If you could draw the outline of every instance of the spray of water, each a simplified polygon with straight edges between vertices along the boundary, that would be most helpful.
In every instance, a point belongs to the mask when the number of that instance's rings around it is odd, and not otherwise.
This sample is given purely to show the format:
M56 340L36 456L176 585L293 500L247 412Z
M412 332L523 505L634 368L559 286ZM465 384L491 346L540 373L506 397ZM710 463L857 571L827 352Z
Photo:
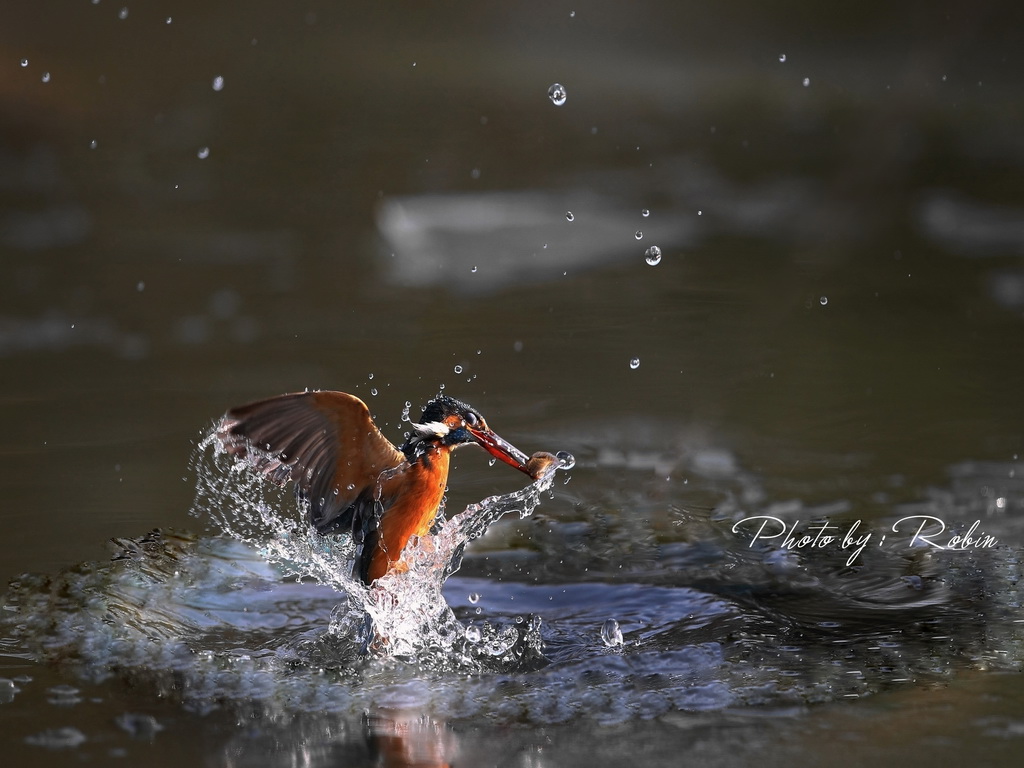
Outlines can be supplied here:
M538 479L520 491L486 498L444 521L434 534L412 538L404 550L401 565L368 587L351 577L356 548L349 536L322 535L306 522L302 500L289 501L289 494L249 467L267 457L237 460L222 448L213 428L199 444L193 463L198 485L191 513L212 523L220 533L254 547L287 577L318 582L339 591L339 601L326 632L344 645L354 644L372 656L398 658L435 668L490 669L515 668L528 659L540 659L540 620L534 616L514 626L462 625L441 595L445 580L459 568L466 544L484 534L490 525L508 513L529 516L539 504L543 493L551 488L556 469L572 467L572 458L562 454ZM443 508L437 518L443 520Z

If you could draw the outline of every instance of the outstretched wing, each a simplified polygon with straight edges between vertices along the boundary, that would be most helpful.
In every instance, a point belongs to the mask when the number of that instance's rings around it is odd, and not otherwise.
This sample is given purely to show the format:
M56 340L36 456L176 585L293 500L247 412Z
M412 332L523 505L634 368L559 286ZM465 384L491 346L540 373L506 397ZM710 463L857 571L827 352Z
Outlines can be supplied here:
M257 471L279 485L294 481L299 493L308 500L310 522L323 532L351 522L351 516L337 520L358 502L360 506L371 503L381 472L402 464L406 457L376 427L364 402L355 396L340 392L322 391L287 394L231 409L222 419L217 430L217 439L228 453L247 462Z

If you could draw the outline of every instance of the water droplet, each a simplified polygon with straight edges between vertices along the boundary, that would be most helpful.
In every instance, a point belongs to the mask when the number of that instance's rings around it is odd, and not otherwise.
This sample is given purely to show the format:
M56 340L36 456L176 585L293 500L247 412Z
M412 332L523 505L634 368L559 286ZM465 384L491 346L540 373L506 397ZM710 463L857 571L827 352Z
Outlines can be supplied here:
M472 274L477 272L477 266L474 265L471 269Z
M640 366L640 361L639 357L633 357L629 363L629 367L634 370Z
M480 178L481 172L479 168L473 168L470 173L471 178L475 180Z
M635 234L635 238L639 241L643 238L643 234L641 230L637 230Z
M497 460L493 457L488 460L489 466L494 466Z
M127 7L123 7L119 10L118 15L119 19L123 20L127 18L129 14L129 10Z
M779 62L782 63L786 62L787 57L785 53L781 53L778 57Z
M26 58L22 58L20 63L22 67L27 67L30 61Z
M548 90L548 95L551 102L557 106L561 106L566 102L567 94L564 86L558 83L553 83Z
M570 18L574 18L576 13L574 10L569 13Z
M475 643L480 642L482 635L480 628L475 626L470 626L466 628L465 635L468 642Z
M805 77L802 82L803 86L805 87L809 87L810 83L810 79L809 77Z
M574 221L574 215L571 211L567 211L565 216L567 221L572 222Z
M620 626L615 618L609 618L603 624L601 630L601 636L602 640L606 646L611 647L623 646L624 641Z
M645 252L645 260L648 265L655 266L659 264L662 258L662 253L661 248L655 245L648 248Z
M372 372L368 374L368 380L372 380L374 377L374 372L373 374Z
M377 396L378 394L378 390L375 388L371 388L371 395L373 396Z
M822 306L828 305L827 304L829 299L825 296L821 296L819 301Z
M90 141L89 146L90 149L96 149L98 145L97 141L94 139Z
M145 285L144 281L139 281L137 284L136 288L138 292L140 292L144 291L145 287Z
M224 86L224 78L219 75L213 78L212 85L213 90L218 92L222 90Z
M480 599L480 595L474 592L468 595L468 599L470 603L474 605L478 603Z
M647 217L649 217L650 213L649 209L644 209L641 211L641 215L646 218Z
M201 147L196 154L199 159L205 159L209 156L210 152L209 147Z
M564 470L572 469L575 465L576 461L574 456L570 453L565 451L558 451L555 458L559 459L559 467Z
M51 78L51 76L49 72L44 72L41 77L41 82L46 83L50 82Z
M353 483L350 483L346 486L346 490L350 491L355 490L355 486Z
M455 365L453 371L457 374L461 374L463 371L463 367L460 365Z
M168 25L172 23L172 17L168 16L166 19L166 24L168 24Z

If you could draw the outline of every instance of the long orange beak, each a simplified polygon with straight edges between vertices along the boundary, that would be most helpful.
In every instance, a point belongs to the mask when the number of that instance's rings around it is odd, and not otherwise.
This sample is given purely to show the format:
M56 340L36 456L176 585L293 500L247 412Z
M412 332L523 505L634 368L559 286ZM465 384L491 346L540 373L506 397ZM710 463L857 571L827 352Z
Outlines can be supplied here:
M489 429L476 429L466 426L478 444L495 457L529 475L527 467L528 457L520 450Z

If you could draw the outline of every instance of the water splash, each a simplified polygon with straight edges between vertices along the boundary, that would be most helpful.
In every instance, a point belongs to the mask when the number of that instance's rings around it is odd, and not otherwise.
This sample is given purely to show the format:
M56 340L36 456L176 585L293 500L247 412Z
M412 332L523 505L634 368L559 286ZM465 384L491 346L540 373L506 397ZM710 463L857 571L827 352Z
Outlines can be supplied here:
M327 633L344 647L345 656L355 647L372 656L399 658L432 668L511 669L526 658L540 657L540 620L533 618L516 627L462 626L441 594L446 579L460 567L465 545L484 534L489 526L506 514L515 513L524 519L540 504L541 495L551 488L556 470L572 468L575 459L563 452L536 481L516 492L489 497L446 520L441 506L435 533L411 539L403 552L401 566L367 587L350 575L358 549L349 536L323 536L307 523L304 500L288 501L286 492L250 468L252 462L273 461L273 457L252 452L247 460L236 460L223 449L214 429L200 442L192 463L198 482L192 514L210 521L225 535L251 547L286 576L313 581L338 591L338 604L333 611Z

